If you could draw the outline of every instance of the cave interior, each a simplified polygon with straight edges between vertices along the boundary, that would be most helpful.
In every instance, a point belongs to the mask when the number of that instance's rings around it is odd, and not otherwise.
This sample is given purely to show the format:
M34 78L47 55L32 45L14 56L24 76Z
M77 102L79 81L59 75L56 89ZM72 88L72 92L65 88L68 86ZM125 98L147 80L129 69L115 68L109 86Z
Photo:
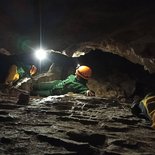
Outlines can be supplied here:
M18 154L27 155L31 154L48 155L145 155L155 155L155 131L150 126L152 125L146 119L136 117L131 111L131 104L138 99L142 99L147 94L151 92L155 92L155 9L155 0L149 0L69 0L0 0L0 82L6 72L7 68L10 65L7 57L15 59L19 56L18 60L30 62L38 66L38 74L34 77L40 82L44 82L59 79L64 79L69 75L75 73L75 69L78 64L83 65L87 65L92 68L93 74L88 83L88 87L95 92L96 96L90 97L83 95L70 93L63 95L49 96L44 98L39 96L29 96L29 93L22 91L31 88L31 79L25 82L21 78L22 85L17 89L5 89L0 92L0 154ZM40 64L32 55L39 46L52 51L48 58ZM18 81L15 85L17 87Z

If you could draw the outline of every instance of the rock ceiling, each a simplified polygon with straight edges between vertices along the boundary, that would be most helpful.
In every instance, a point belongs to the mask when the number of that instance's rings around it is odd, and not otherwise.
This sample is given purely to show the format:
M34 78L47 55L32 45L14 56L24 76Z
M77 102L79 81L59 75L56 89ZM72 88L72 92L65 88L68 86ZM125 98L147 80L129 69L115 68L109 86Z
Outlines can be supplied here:
M16 0L14 1L1 1L0 10L0 48L13 52L18 52L30 50L39 46L40 42L46 48L61 51L65 51L68 55L72 55L76 50L85 51L89 51L86 49L98 49L114 53L124 57L135 63L139 63L145 66L143 67L151 72L155 72L155 56L154 52L155 46L155 24L154 20L155 14L155 5L154 1L140 0L142 1L118 0L119 1L111 0L86 0L82 1L74 0L76 1L68 0L45 0L47 1L39 0L30 1L22 0L20 1Z

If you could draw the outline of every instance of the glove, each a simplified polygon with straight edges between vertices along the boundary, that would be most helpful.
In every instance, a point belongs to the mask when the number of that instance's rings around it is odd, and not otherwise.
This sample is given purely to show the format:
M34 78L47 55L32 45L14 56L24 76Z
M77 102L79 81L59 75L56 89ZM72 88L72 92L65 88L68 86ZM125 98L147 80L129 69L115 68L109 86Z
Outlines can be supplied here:
M32 77L35 73L36 75L37 70L36 66L32 65L30 69L30 74Z
M95 96L95 92L91 90L87 90L86 92L86 96Z

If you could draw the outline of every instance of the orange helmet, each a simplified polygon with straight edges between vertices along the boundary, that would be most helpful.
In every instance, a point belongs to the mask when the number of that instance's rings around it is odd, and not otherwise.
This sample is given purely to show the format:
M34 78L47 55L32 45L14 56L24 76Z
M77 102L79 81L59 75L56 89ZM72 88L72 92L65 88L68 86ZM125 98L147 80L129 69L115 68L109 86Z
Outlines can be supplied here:
M87 79L86 80L90 78L92 74L92 71L90 67L86 66L81 66L76 69L76 73L75 74L83 78L83 79Z

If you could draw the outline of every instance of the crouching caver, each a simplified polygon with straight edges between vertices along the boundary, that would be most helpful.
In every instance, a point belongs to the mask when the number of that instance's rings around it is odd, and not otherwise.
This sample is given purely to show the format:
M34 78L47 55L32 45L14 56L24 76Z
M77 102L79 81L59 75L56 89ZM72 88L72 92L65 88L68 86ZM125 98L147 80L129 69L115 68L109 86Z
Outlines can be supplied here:
M155 94L149 93L151 94L146 95L143 100L142 100L139 102L134 102L131 107L131 110L133 114L141 118L145 118L146 120L150 121L151 125L152 128L155 129Z
M67 93L70 92L81 94L84 94L88 96L95 96L95 93L88 88L86 84L87 84L88 80L91 76L92 75L92 71L90 67L86 66L81 66L76 69L75 75L71 75L66 78L68 79L62 80L56 80L48 82L43 82L36 84L34 84L32 89L31 95L38 95L44 97L46 97L52 95L62 95Z
M34 62L32 58L34 56L30 53L28 53L24 54L8 55L0 54L0 73L1 71L0 78L0 84L1 88L0 89L4 89L3 88L12 86L16 84L18 80L19 80L25 77L30 77L34 76L37 72L37 67L33 64Z

